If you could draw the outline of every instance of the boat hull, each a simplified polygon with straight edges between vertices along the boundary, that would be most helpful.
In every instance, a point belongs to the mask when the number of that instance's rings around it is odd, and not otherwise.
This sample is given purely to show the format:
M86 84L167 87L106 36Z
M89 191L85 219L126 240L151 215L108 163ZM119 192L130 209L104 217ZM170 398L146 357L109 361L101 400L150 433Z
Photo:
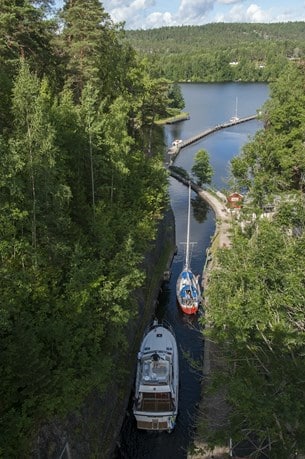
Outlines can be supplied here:
M197 314L199 306L197 303L196 305L196 303L189 306L189 305L186 306L180 303L179 300L177 300L180 308L184 314L191 315Z
M166 431L171 432L175 425L178 409L179 372L178 351L176 340L172 328L167 324L166 326L154 322L145 333L143 338L138 356L137 372L135 390L135 396L133 408L133 413L137 423L137 428L150 431Z
M134 412L135 417L137 422L137 428L141 430L154 431L165 431L170 432L174 429L176 420L176 415L161 416L161 415L157 416L157 417L153 414L148 415L144 416L140 413Z

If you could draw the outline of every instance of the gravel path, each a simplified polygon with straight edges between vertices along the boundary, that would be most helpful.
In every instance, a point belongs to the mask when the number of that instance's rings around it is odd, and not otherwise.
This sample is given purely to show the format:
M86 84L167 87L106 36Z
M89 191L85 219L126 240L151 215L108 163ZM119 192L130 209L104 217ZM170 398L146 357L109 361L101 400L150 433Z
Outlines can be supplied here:
M225 195L217 191L217 197L209 191L205 190L194 184L192 184L192 188L196 191L198 195L210 205L215 213L216 218L217 222L217 229L219 236L219 247L230 247L230 239L231 215L229 210L225 207L226 199Z

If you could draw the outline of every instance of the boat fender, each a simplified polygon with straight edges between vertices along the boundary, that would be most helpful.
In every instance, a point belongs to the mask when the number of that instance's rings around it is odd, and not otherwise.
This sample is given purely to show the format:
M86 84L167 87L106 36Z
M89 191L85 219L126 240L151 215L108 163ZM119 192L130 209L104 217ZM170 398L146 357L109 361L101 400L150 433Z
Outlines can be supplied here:
M175 425L175 417L173 416L169 418L169 422L170 430L171 431L174 429Z

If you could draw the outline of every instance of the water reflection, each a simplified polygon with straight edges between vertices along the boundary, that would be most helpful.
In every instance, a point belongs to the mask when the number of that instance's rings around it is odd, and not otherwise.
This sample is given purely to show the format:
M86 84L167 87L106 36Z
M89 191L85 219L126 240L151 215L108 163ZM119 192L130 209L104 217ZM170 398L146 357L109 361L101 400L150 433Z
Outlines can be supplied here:
M191 203L192 205L193 211L193 215L197 222L201 224L207 219L207 217L209 209L209 205L204 201L197 195L196 195L195 199L193 199Z

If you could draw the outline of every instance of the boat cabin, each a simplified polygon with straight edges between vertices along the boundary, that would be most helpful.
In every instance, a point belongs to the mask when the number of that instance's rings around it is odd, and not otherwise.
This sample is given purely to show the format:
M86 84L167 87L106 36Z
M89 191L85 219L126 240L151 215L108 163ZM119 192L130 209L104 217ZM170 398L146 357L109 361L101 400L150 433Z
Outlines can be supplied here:
M142 378L141 384L147 384L151 385L160 384L169 384L169 361L165 357L161 357L158 353L154 353L151 357L143 361Z
M170 360L170 356L163 352L162 354L156 352L145 356L144 354L142 361L141 378L139 390L139 395L137 403L137 410L147 412L168 412L174 410L174 405L170 386L172 378L171 371L172 366Z

